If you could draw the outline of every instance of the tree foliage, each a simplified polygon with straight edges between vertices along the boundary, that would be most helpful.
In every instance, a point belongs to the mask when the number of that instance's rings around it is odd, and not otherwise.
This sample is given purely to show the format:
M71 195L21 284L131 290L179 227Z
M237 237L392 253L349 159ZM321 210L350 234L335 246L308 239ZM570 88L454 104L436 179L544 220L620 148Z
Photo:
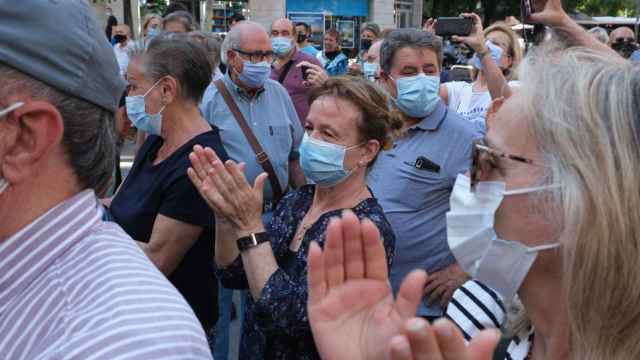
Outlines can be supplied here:
M480 13L484 18L487 23L502 19L508 16L513 16L520 17L520 1L516 0L424 0L424 17L456 16L462 12L474 11ZM577 10L591 16L635 16L635 7L636 0L562 0L565 8L571 10Z

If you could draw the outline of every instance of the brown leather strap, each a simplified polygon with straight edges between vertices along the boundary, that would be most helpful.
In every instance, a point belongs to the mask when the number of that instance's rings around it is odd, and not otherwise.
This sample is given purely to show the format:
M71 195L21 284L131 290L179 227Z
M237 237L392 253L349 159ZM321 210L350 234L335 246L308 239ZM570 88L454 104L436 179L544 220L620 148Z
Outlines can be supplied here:
M283 195L283 192L277 176L267 153L263 149L255 135L249 126L234 100L222 80L218 80L214 82L216 87L222 96L225 102L237 121L252 149L256 155L256 160L268 175L274 197L274 202L278 202Z

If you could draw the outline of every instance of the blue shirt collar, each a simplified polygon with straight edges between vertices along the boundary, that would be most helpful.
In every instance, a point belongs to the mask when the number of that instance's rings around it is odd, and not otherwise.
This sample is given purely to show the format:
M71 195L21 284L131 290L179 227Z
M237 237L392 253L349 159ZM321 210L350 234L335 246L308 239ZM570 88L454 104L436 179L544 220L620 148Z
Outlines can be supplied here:
M255 97L251 97L247 92L236 84L230 77L230 69L227 69L227 70L223 78L223 80L229 88L233 89L236 93L244 99L248 101L250 101L253 99L257 99L264 91L264 87L258 90Z
M409 128L409 130L415 130L417 129L425 131L433 131L437 130L442 122L443 122L447 115L448 109L440 99L435 109L432 113L428 115L421 121L415 125Z

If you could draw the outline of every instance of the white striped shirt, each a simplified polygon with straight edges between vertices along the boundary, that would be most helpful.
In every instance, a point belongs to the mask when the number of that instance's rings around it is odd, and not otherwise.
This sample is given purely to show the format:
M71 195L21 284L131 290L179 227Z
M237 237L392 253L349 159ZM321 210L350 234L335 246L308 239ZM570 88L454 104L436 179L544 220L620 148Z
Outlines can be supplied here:
M0 358L8 359L212 359L202 328L189 306L176 290L148 259L138 246L118 225L101 221L101 206L92 191L87 190L58 205L29 225L7 239L0 239Z

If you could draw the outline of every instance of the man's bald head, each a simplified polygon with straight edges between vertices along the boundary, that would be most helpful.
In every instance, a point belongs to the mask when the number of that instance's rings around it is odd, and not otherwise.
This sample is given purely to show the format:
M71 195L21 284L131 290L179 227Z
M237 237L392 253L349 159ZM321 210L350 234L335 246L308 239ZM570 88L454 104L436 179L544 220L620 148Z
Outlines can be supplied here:
M222 62L227 64L229 51L236 50L240 50L246 52L265 51L271 51L271 42L268 33L262 25L252 21L241 21L234 26L226 36L222 45L221 54Z
M624 40L631 39L635 42L635 34L633 30L627 27L619 27L611 32L609 40L610 44L614 43L620 39Z
M285 18L281 18L274 21L271 26L271 36L274 37L279 37L277 36L293 38L295 33L295 28L294 24L290 20Z

